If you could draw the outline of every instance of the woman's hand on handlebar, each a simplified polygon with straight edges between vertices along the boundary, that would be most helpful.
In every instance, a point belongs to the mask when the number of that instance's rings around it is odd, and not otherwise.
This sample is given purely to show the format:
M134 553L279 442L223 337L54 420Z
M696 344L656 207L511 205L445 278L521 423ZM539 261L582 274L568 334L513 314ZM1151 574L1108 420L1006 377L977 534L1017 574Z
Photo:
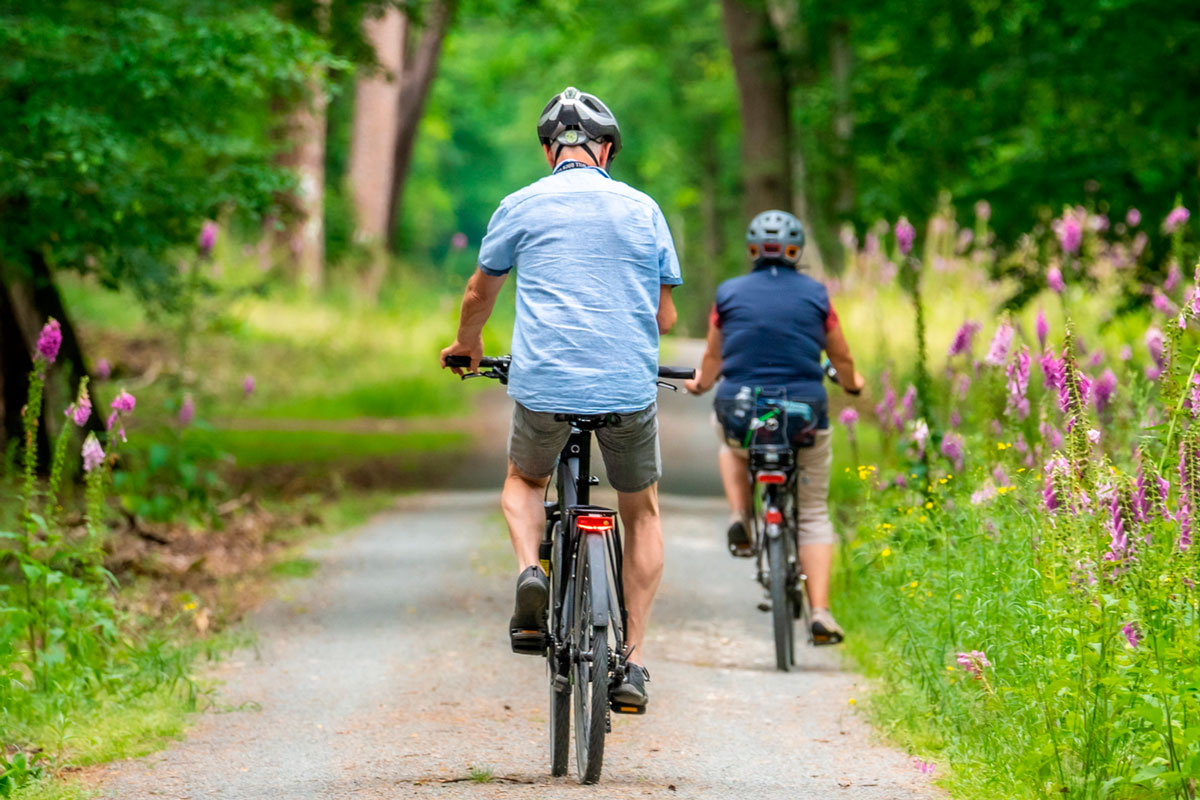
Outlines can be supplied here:
M698 372L695 377L684 382L684 389L688 394L698 396L704 394L710 387L706 388L701 385L701 376Z
M483 355L483 346L481 337L473 343L465 344L456 340L453 344L441 351L440 360L442 368L447 368L446 360L447 356L461 355L469 357L471 361L470 372L478 372L478 368ZM456 367L450 367L455 375L463 375L464 370Z

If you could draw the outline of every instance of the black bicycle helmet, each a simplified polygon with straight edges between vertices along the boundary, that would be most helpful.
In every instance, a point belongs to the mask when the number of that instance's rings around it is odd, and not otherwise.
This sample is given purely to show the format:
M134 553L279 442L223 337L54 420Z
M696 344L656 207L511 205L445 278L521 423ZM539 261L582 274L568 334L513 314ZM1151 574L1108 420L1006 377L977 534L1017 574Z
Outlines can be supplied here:
M537 129L539 139L543 145L550 146L557 144L554 157L566 146L582 146L595 161L596 156L588 146L589 142L611 142L610 162L621 148L621 134L616 118L603 102L593 95L581 91L574 87L567 87L548 102L539 118Z
M762 260L779 260L793 266L798 264L806 239L803 227L799 220L790 213L780 210L769 210L760 213L750 222L746 234L746 241L751 258L757 263Z

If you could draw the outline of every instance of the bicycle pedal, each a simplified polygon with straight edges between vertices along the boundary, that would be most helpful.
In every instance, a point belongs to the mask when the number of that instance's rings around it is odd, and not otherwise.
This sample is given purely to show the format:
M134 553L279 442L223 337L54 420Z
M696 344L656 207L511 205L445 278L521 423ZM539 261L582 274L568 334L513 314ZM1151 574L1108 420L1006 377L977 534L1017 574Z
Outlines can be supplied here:
M518 654L533 655L544 655L548 646L548 638L546 632L535 630L510 629L510 641L513 652Z
M646 713L646 705L638 706L632 705L616 701L612 701L610 705L611 710L615 713L633 715L641 715Z

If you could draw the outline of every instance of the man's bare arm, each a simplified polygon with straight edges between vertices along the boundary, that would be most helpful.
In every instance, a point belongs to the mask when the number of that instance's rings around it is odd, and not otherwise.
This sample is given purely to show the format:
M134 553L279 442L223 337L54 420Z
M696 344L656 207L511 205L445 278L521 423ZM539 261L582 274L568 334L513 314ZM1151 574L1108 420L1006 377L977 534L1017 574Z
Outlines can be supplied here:
M476 371L483 354L482 331L493 310L498 295L506 279L506 275L492 276L478 268L468 282L461 305L459 325L455 343L441 351L440 361L444 369L446 365L446 357L450 355L468 355L471 359L471 371ZM455 374L462 374L462 369L454 369Z
M855 369L854 362L846 339L839 323L835 323L832 329L827 332L825 349L830 361L838 372L839 382L843 389L848 392L858 392L862 390L865 380Z
M689 393L697 395L702 394L712 388L720 376L723 365L721 353L723 341L722 332L715 322L710 321L705 352L695 378L685 382L685 388Z
M661 284L660 289L660 296L656 318L660 335L668 333L675 325L677 318L677 314L672 295L673 285Z

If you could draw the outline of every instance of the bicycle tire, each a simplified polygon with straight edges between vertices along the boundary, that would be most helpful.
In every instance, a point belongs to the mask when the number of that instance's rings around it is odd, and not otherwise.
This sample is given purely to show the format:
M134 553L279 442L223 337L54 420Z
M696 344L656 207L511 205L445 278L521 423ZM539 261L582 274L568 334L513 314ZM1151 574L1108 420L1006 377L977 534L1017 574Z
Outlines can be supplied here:
M787 584L787 564L782 534L774 537L768 537L767 548L771 601L777 669L788 672L794 661L794 617L791 599Z
M550 741L551 775L557 777L566 776L568 768L570 737L570 718L571 708L570 669L560 662L558 653L552 644L547 661L549 669L549 691L550 713L548 726ZM565 546L561 522L556 522L552 531L551 578L551 612L550 627L552 643L557 640L554 635L560 630L560 621L555 611L562 611L558 606L561 593L559 583L565 575L566 568L563 557ZM567 684L560 686L556 679L560 674L567 678Z
M580 544L577 554L573 635L576 655L572 668L572 691L574 702L574 719L577 773L581 784L593 784L598 781L602 770L605 738L607 730L609 709L609 656L607 620L597 621L592 619L593 591L607 591L606 581L596 588L592 579L592 567L597 555L603 568L604 543L599 537L587 536ZM589 653L591 658L582 658Z

